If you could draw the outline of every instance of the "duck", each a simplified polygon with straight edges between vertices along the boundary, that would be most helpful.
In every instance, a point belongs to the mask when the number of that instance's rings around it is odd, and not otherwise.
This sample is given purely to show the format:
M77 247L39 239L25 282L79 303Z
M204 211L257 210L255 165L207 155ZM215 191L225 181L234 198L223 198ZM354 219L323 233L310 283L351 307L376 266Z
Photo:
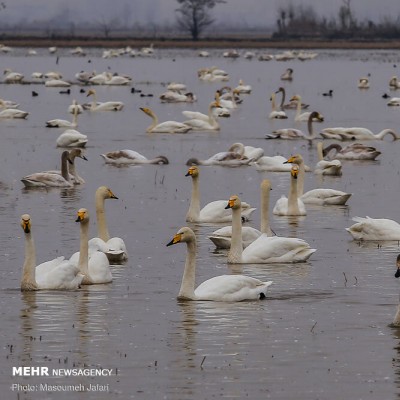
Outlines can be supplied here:
M261 230L259 230L249 226L242 226L242 240L243 248L245 248L251 243L264 233L268 236L273 236L273 234L269 224L269 207L270 197L271 183L268 179L264 179L261 183L260 187L261 191ZM208 238L215 244L217 249L228 249L231 247L232 231L232 225L215 230Z
M283 112L282 110L278 111L276 110L275 97L275 93L272 93L270 98L271 104L271 111L269 115L269 119L287 119L288 117L284 110Z
M32 230L33 225L29 214L23 214L20 220L20 224L24 232L25 240L25 254L21 282L21 291L31 291L51 289L56 290L75 290L79 288L84 277L80 272L78 268L63 257L59 257L41 264L37 265L36 258L36 253Z
M296 101L297 103L296 112L295 119L294 117L295 122L301 122L308 121L311 114L311 112L307 112L301 113L301 96L297 95L295 95L289 100L292 101ZM324 120L322 114L318 113L320 117L313 117L313 121L316 122L323 122Z
M237 85L234 89L236 93L250 94L252 90L252 86L250 85L246 85L242 79L240 79L239 82L238 87Z
M160 123L158 122L158 118L154 111L149 108L141 107L140 110L144 112L144 113L152 118L153 122L146 130L146 132L151 133L186 133L192 129L192 127L183 123L175 121L167 121Z
M203 282L195 289L196 248L196 238L192 229L188 227L182 227L166 245L169 246L179 243L186 243L187 247L187 253L181 286L177 298L179 300L202 301L214 301L235 302L249 300L261 300L266 298L267 288L272 284L272 280L264 282L255 278L243 275L222 275L214 277Z
M367 77L363 77L359 79L358 84L358 88L363 89L368 89L370 87L369 80Z
M273 214L281 216L304 216L307 214L306 209L303 202L298 195L297 183L297 179L299 171L298 165L293 164L291 170L290 188L288 198L286 196L282 195L280 199L278 199L273 209Z
M289 80L289 81L293 80L293 70L292 68L288 68L281 76L280 79L283 80Z
M333 143L323 149L323 153L324 157L329 155L332 150L334 151L334 156L336 159L353 160L374 160L382 153L375 148L371 146L367 146L361 143L354 143L350 145L343 147L336 143Z
M333 90L331 89L327 92L322 93L323 96L328 97L332 97L333 95Z
M74 129L67 129L58 137L56 141L57 147L85 147L88 141L88 139L87 135L85 135Z
M76 128L78 124L77 121L78 112L78 108L76 106L78 101L74 100L73 99L74 110L73 117L72 121L70 121L62 119L54 119L46 121L46 127L53 128L62 128L60 127L66 128L64 127L71 128Z
M351 140L383 140L385 136L389 135L395 140L400 139L400 135L392 129L384 129L375 135L371 130L361 127L353 127L349 128L341 127L336 127L334 128L324 128L319 134L325 139L334 139L342 141Z
M121 165L132 165L155 164L169 164L169 160L164 156L158 156L152 159L147 158L141 154L133 150L125 149L126 150L121 150L109 152L101 155L105 161L106 164Z
M59 174L54 171L44 172L40 172L32 174L26 176L21 179L25 187L29 188L36 187L51 187L72 188L73 184L70 179L68 169L68 163L71 162L69 156L70 156L69 151L63 151L61 157L61 173Z
M299 129L293 128L285 128L272 131L272 133L266 134L265 139L303 139L312 140L316 138L316 133L314 133L313 124L314 120L323 121L323 117L318 111L314 111L309 114L307 127L308 131L308 135Z
M197 99L195 95L191 92L188 92L184 94L180 93L180 92L168 90L160 95L159 97L162 103L178 103L182 102L191 103L195 102Z
M337 190L328 188L321 188L313 189L305 193L304 193L305 167L303 157L299 154L295 154L285 161L285 164L296 164L299 168L297 183L297 193L300 198L304 204L311 204L328 206L329 205L345 205L348 200L353 194Z
M92 96L93 97L93 101L92 102L83 104L82 106L85 110L94 111L121 111L124 107L124 103L120 101L97 102L97 94L95 89L89 89L86 97Z
M276 95L278 93L282 93L280 107L282 110L287 109L296 109L298 104L298 101L294 100L293 102L292 99L289 103L285 104L286 94L285 88L283 87L279 87L277 91L275 91ZM309 108L309 104L301 103L301 107L302 109L306 109Z
M232 210L232 235L231 246L228 254L227 263L232 264L248 263L251 264L283 263L291 263L304 262L317 250L311 248L307 242L301 239L295 238L290 238L274 236L271 237L264 233L243 250L241 234L242 224L240 214L241 202L239 196L233 194L230 198L226 207Z
M190 176L192 179L192 191L190 203L188 211L186 215L186 222L204 222L213 223L230 222L232 219L232 214L225 209L226 201L224 200L217 200L209 203L201 209L200 206L199 172L198 166L191 166L188 170L186 176ZM250 216L257 209L252 207L248 203L242 202L242 210L241 214L244 220L249 220Z
M322 142L317 142L317 152L319 161L317 163L314 170L314 173L319 175L340 176L342 175L342 165L340 161L336 159L332 160L324 160L323 155L323 146Z
M85 276L82 281L82 285L103 284L109 283L113 280L108 258L103 252L94 250L93 248L89 249L89 243L88 239L89 231L89 222L90 220L88 210L84 208L78 209L76 222L80 222L80 251L76 253L70 258L70 262L75 263L77 259L77 265L81 274Z
M183 111L182 114L190 119L183 122L186 125L191 126L192 130L201 131L205 130L208 131L216 131L220 130L220 125L215 115L215 110L221 107L218 101L213 101L209 103L208 111L208 115L196 112L188 111Z
M354 217L351 219L355 222L357 222L345 230L352 236L354 240L377 241L391 240L400 241L400 224L394 220L388 219L377 219L366 216L365 218L361 217Z

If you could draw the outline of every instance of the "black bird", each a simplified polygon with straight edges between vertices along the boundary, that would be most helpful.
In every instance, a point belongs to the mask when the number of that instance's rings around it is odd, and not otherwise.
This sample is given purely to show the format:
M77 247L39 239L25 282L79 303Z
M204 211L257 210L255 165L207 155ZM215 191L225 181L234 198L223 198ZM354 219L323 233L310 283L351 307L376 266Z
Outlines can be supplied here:
M324 96L332 97L333 95L333 90L329 90L329 91L322 94Z
M70 89L66 89L68 90L60 91L58 92L61 94L68 94L69 96L70 92Z
M38 93L36 91L32 91L32 96L34 97L38 96Z

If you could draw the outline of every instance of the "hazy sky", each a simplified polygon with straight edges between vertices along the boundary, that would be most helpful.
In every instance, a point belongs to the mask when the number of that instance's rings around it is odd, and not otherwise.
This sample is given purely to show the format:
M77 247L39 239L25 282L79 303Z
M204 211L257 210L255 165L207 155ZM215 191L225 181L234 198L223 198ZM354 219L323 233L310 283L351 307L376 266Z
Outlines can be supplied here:
M115 17L125 24L130 25L135 22L157 24L174 23L175 19L174 11L178 6L177 0L42 0L2 0L8 6L0 12L0 21L6 21L10 22L23 20L28 21L43 20L68 15L68 20L74 20L78 23L85 21L98 21L102 19L109 20ZM225 21L230 24L249 25L274 25L277 18L277 10L280 5L299 4L309 5L313 7L319 16L335 17L343 0L226 0L226 4L219 5L213 10L213 14L217 21ZM394 18L400 15L400 0L351 0L351 5L358 20L371 19L378 22L383 16L390 16Z

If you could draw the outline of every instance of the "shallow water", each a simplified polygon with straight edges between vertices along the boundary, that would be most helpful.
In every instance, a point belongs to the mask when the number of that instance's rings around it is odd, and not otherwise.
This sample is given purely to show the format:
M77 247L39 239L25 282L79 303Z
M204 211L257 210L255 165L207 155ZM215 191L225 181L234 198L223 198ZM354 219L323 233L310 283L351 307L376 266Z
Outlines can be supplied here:
M77 169L87 183L73 189L25 190L19 178L30 173L59 167L60 150L54 144L62 130L43 128L46 119L71 117L66 111L73 98L87 100L75 85L70 96L58 94L61 89L34 85L0 85L1 97L21 102L20 108L31 113L26 121L1 121L0 176L0 232L3 244L0 256L2 342L0 358L0 384L6 399L36 399L73 398L80 399L208 399L213 398L330 399L334 398L385 399L397 397L400 392L399 331L389 327L398 304L398 283L393 276L399 243L357 243L345 231L354 216L384 217L399 221L397 200L400 181L398 143L388 140L370 142L383 153L375 162L343 162L343 176L320 178L307 173L306 188L330 187L353 193L348 206L327 207L309 206L306 218L271 217L271 226L278 235L297 236L307 240L317 251L307 263L292 265L226 265L226 251L217 252L207 237L216 227L212 225L192 225L198 237L197 282L219 274L242 273L273 282L266 301L237 303L177 302L185 254L185 246L164 247L180 226L184 226L191 186L184 163L191 157L206 158L238 141L264 148L266 155L302 153L308 165L316 164L316 145L303 141L265 141L264 134L280 127L294 127L292 120L268 121L270 93L283 84L278 77L288 66L294 69L294 81L284 84L289 97L297 92L326 118L319 126L364 126L376 132L389 127L399 130L399 108L389 108L381 95L388 91L388 80L397 72L398 52L356 51L322 51L314 61L268 62L223 59L215 50L211 59L198 58L193 50L160 51L155 58L130 58L102 59L98 48L81 58L62 53L58 63L42 49L37 57L25 57L26 49L19 49L12 55L1 55L2 65L29 75L35 71L60 70L70 81L79 70L113 70L133 76L133 86L153 98L130 93L130 87L96 87L99 100L122 100L126 105L123 112L80 114L78 130L90 136L86 154L89 161L77 160ZM124 238L130 257L125 266L113 266L113 284L87 287L75 292L54 292L20 293L19 286L25 247L19 222L22 213L31 213L39 263L60 255L68 257L79 248L79 228L74 221L77 209L87 207L93 218L91 233L95 236L94 193L98 186L107 184L120 199L105 202L110 233ZM215 89L224 85L198 82L196 70L213 64L230 72L232 87L242 78L254 88L230 119L222 119L220 133L201 132L184 135L145 134L150 119L139 110L140 106L152 106L161 120L184 120L181 110L205 111ZM201 204L235 194L258 207L260 181L267 177L272 181L271 204L288 191L289 174L257 172L254 168L201 167ZM112 377L12 377L12 367L25 365L58 368L112 368ZM170 165L116 168L103 163L100 153L124 148L133 149L149 157L163 154L169 158ZM107 391L63 393L11 391L10 386L17 383L26 385L51 384L73 385L82 383L107 385ZM158 98L169 81L182 81L199 97L195 104L161 104ZM357 80L370 73L371 89L364 91L357 90ZM259 227L259 211L255 211L251 225ZM332 99L320 95L331 88L335 91ZM39 93L39 97L31 97L32 89Z

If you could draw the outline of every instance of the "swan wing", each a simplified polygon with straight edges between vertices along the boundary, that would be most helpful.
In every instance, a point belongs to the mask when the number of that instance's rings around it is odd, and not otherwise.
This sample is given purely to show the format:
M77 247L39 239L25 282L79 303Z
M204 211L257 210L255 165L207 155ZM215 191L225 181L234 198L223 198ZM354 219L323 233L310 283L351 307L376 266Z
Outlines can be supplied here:
M89 271L89 275L93 283L108 283L112 281L112 276L109 264L109 261L105 253L99 251L95 251L90 256L88 265Z
M83 277L79 272L79 268L75 265L69 262L64 260L60 262L61 257L38 266L37 268L40 267L40 271L38 274L38 269L36 270L35 277L37 284L40 289L77 289L82 281Z
M175 121L166 121L159 124L151 130L154 132L165 133L184 133L192 129L191 127L183 123Z
M196 119L196 120L200 120L208 122L209 120L209 116L200 112L192 111L182 111L182 113L183 115L191 120Z
M214 231L208 238L214 243L217 248L224 248L229 249L231 245L232 231L232 226L227 226ZM244 226L242 229L242 240L244 248L257 239L261 235L260 231L252 227Z
M46 127L52 127L56 128L61 127L72 127L75 125L70 121L69 121L61 119L54 119L46 122Z
M276 138L287 139L297 139L303 137L304 137L304 133L301 130L292 128L285 128L287 129L282 129L276 130L271 133L266 135L266 139L272 139Z
M357 223L346 229L352 236L356 240L400 240L400 224L395 221L388 219L376 219L368 217L364 218L360 217L354 217L353 220Z
M344 205L351 196L351 194L336 190L332 189L327 189L321 188L319 189L314 189L309 191L305 193L301 196L301 200L306 204L311 204L332 205Z
M67 181L60 175L52 173L42 172L31 174L22 178L21 180L26 187L71 187L74 185Z
M192 119L190 120L184 121L184 125L185 124L189 126L194 130L214 130L219 129L219 126L218 125L212 126L208 121L197 119Z
M88 140L87 135L82 134L79 132L73 129L68 129L59 136L56 141L58 147L84 147L86 144Z
M200 210L200 222L228 222L232 221L232 213L230 209L225 209L227 202L226 200L217 200L209 203ZM247 220L255 209L250 207L247 203L244 203L244 208L242 202L242 216Z
M106 163L123 164L127 163L128 164L142 163L148 161L146 157L139 153L133 150L126 149L124 150L114 151L100 155L105 159Z

